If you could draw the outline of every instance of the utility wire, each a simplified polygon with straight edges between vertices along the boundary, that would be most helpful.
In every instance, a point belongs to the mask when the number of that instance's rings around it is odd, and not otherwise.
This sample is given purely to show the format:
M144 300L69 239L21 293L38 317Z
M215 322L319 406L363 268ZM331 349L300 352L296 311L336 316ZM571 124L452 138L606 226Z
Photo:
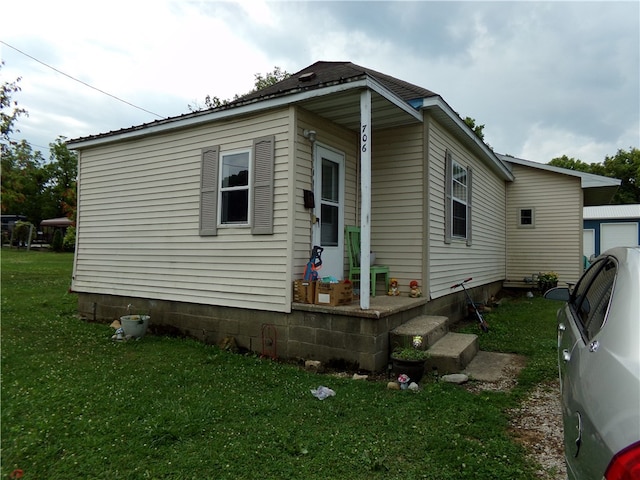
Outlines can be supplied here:
M10 48L56 72L69 78L70 79L82 84L103 94L113 98L130 106L155 116L162 119L162 118L166 118L160 115L133 104L114 95L104 91L91 85L68 74L32 56L9 44L1 40L0 39L0 43L1 43Z

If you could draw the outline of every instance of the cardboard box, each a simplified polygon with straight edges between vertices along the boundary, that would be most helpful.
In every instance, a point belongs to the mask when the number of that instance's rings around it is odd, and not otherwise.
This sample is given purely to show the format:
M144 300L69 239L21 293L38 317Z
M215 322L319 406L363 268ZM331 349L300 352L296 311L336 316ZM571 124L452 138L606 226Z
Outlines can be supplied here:
M314 304L316 296L315 293L316 281L295 280L293 283L293 292L294 302L301 303Z
M353 291L352 284L343 282L337 283L327 283L317 282L316 289L316 298L315 303L319 305L328 305L332 306L345 305L352 303L353 299Z

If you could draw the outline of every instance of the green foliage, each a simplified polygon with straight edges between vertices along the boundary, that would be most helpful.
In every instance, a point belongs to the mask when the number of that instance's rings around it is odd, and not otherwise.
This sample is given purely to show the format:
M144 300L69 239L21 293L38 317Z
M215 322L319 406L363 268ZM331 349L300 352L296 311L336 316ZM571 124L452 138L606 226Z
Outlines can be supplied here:
M275 66L273 72L267 72L264 76L260 73L256 73L255 76L254 88L251 93L265 88L273 85L291 76L291 74L277 66Z
M19 220L15 222L13 230L13 238L14 244L18 244L25 245L36 238L37 233L35 227L30 222L26 222Z
M577 159L567 157L566 155L561 156L563 157L558 157L551 160L548 164L554 166L567 169L572 170L590 173L593 167L590 165Z
M69 226L66 230L62 243L62 249L67 252L71 252L75 251L76 232L76 228L73 226Z
M141 341L118 343L109 340L114 331L106 324L85 323L76 317L76 297L68 292L73 255L11 250L2 254L2 346L1 478L20 467L28 478L66 479L163 478L170 479L205 478L309 478L396 479L417 478L445 480L483 479L502 480L540 478L509 431L507 410L517 405L518 395L502 392L473 393L459 386L426 381L418 393L386 390L386 382L361 382L309 373L298 368L249 355L234 354L193 340L148 335ZM530 383L548 378L547 366L555 357L555 327L537 297L530 306L515 300L496 310L491 333L480 337L485 347L510 348L529 357ZM323 401L316 400L309 392L320 385L330 386L338 395ZM519 313L520 307L525 307L528 323Z
M51 249L55 252L62 252L63 250L63 235L60 229L56 229L53 236L52 240Z
M606 156L603 163L594 163L588 164L576 159L565 156L552 159L548 164L558 167L619 179L621 180L621 184L612 200L612 204L635 204L640 203L640 151L638 148L630 147L629 151L621 149L617 151L616 156Z
M20 115L27 115L26 110L17 107L17 103L10 98L21 89L17 85L18 80L13 83L4 83L0 90L0 137L2 141L1 162L2 175L1 182L1 190L2 198L0 208L2 212L25 215L32 223L39 224L42 219L66 216L75 219L76 197L77 155L69 151L64 141L64 137L59 137L55 143L50 144L51 152L50 162L46 164L41 152L33 150L27 141L14 142L10 137L16 130L14 125Z
M404 360L425 360L429 358L429 354L426 350L422 350L412 347L406 347L402 348L397 348L392 352L392 356L397 359Z
M515 293L502 299L501 304L490 312L482 315L489 324L490 332L486 334L479 333L477 321L471 319L458 325L457 330L462 332L479 334L480 349L484 351L491 351L521 354L527 358L527 367L521 373L517 390L522 389L527 389L538 383L557 379L556 345L557 339L556 313L560 306L559 302L544 299L541 295L537 295L532 298L528 298L520 293Z
M291 74L277 66L275 66L273 71L268 72L264 75L257 73L255 74L254 87L249 93L252 93L272 85L289 77ZM205 109L214 109L226 105L232 101L231 99L222 99L216 96L206 95L204 102L204 106L200 105L198 101L188 105L189 111L194 112L201 111ZM244 95L236 94L232 100L237 100Z
M18 102L11 99L15 94L22 91L18 84L21 80L20 76L13 82L3 82L0 88L0 128L1 154L4 155L6 149L11 143L10 137L14 131L18 132L20 130L15 130L15 123L21 115L29 115L25 109L18 107ZM0 70L4 64L4 60L0 64Z
M485 126L484 124L482 125L476 125L476 120L468 116L464 118L464 120L465 124L478 136L480 140L484 141L484 135L483 130Z

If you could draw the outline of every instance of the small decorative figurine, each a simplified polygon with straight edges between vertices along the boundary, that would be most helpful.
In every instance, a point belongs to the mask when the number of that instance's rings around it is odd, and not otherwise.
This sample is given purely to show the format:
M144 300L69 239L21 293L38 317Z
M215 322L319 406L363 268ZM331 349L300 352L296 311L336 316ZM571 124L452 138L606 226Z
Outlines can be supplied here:
M388 293L389 296L399 296L400 292L398 288L398 281L394 278L393 277L390 281L390 287Z
M415 280L414 280L410 282L410 291L409 296L413 298L416 298L422 296L422 293L417 281Z

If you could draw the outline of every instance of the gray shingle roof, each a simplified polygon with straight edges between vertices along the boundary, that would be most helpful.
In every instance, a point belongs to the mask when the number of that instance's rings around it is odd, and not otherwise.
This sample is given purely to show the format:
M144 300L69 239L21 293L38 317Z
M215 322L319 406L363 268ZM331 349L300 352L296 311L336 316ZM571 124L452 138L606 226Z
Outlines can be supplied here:
M348 62L334 62L318 61L283 80L273 85L252 93L243 96L229 104L242 103L279 96L302 91L315 89L347 82L363 78L367 75L377 81L401 99L408 102L415 99L436 96L434 92L388 75Z

